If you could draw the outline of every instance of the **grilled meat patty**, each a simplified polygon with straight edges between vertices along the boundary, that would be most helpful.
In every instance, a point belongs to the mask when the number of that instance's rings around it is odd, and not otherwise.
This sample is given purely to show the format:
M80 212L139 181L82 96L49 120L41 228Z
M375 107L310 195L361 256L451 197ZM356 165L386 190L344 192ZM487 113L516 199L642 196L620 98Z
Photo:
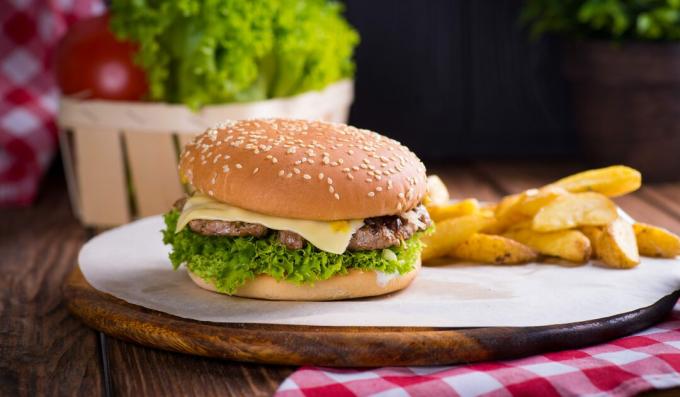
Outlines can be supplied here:
M409 239L415 232L426 229L431 223L430 217L424 206L421 205L402 215L384 216L364 219L365 224L355 232L350 241L348 249L354 251L381 249L399 245L403 241ZM263 237L268 233L269 229L262 225L253 223L197 219L189 222L188 226L194 232L209 236L226 236L237 237L246 236ZM298 234L291 231L277 231L279 241L289 249L302 249L307 241ZM186 199L180 199L175 204L175 208L181 211Z

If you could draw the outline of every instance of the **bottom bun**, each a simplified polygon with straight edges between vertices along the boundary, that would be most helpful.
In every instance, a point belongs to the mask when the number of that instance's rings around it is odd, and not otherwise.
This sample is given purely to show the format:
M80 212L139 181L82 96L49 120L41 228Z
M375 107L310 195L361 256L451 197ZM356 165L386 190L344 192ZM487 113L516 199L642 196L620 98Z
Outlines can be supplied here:
M258 276L253 280L247 282L232 295L243 297L273 300L321 301L349 299L381 295L400 290L408 286L417 274L421 266L421 262L419 258L414 265L414 269L406 274L393 276L374 271L351 270L345 275L331 277L327 280L317 282L313 285L299 285L291 282L281 281L276 281L273 277L265 275ZM188 270L189 276L200 287L215 292L222 293L214 287L213 283L205 280Z

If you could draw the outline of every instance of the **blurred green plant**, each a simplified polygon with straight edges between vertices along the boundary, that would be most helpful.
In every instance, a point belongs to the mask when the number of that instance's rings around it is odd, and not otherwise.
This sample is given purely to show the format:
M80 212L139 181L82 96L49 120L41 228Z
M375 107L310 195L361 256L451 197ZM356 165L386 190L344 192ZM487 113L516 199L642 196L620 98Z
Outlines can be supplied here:
M587 38L617 40L672 41L680 40L680 0L525 0L520 20L530 26L532 37L538 37L546 33L555 33L578 38Z
M252 101L275 97L283 97L321 88L354 74L353 51L359 40L358 34L342 16L342 5L334 1L318 0L113 0L111 4L111 29L118 37L138 43L140 47L135 60L146 72L150 90L149 99L174 103L183 103L195 109L207 104Z

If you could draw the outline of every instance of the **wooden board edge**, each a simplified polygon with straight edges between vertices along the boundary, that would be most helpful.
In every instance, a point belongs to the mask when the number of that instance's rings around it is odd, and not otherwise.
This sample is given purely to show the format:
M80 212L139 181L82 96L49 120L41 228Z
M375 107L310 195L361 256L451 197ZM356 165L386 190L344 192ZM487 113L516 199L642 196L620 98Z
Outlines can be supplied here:
M182 318L134 305L90 287L77 266L65 284L64 294L68 309L89 326L117 338L146 346L183 353L246 362L293 365L317 365L335 367L355 367L445 365L522 357L553 351L578 348L603 342L635 333L663 320L671 310L680 296L680 290L668 295L650 306L616 316L570 324L534 327L440 328L398 327L354 327L298 326L262 324L228 324L204 322Z

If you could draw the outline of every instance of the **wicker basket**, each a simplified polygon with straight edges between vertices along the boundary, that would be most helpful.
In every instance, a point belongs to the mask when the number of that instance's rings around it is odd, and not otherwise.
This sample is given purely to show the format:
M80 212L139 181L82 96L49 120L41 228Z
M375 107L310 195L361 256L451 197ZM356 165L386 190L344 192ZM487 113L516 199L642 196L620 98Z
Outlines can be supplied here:
M324 91L306 93L292 97L241 104L232 104L206 107L195 113L183 105L61 98L59 114L60 141L71 201L75 213L82 223L89 226L104 227L127 223L134 218L157 214L167 211L175 200L183 194L184 188L179 182L176 170L179 151L194 135L223 120L259 117L285 117L315 119L340 122L346 122L353 97L353 81L344 80L327 87Z

